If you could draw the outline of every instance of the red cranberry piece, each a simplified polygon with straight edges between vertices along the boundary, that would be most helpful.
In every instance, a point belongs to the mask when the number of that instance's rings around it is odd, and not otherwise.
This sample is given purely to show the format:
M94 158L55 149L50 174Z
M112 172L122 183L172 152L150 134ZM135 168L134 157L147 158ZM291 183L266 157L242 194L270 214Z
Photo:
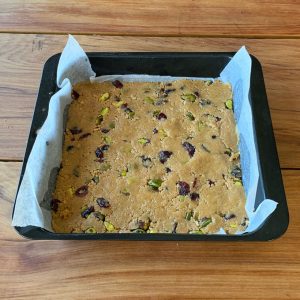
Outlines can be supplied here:
M242 173L241 169L237 166L235 166L231 172L231 175L237 178L241 179L242 177Z
M225 220L229 220L235 218L236 216L237 215L230 213L232 214L226 214L224 217Z
M55 212L57 212L58 211L59 203L61 203L61 201L57 199L52 199L50 203L50 207L52 211L53 210Z
M122 104L120 108L125 111L128 107L128 105L129 104L125 103L123 104Z
M75 191L75 195L79 197L83 197L87 195L88 193L88 186L86 185L84 185L82 186Z
M184 148L188 153L190 157L194 157L193 156L195 152L195 147L191 144L188 142L184 142L182 145Z
M174 88L172 89L167 89L163 92L166 94L168 94L175 91L177 89Z
M188 195L190 192L190 188L189 184L183 181L178 181L180 182L177 182L178 189L179 191L179 195Z
M198 193L194 192L190 194L190 199L193 201L197 201L200 197Z
M102 127L101 132L106 134L107 133L111 130L110 129L104 128L103 129Z
M197 184L197 177L196 177L193 182L192 187L195 188Z
M209 186L212 187L210 186L215 185L215 182L209 179L208 182Z
M86 133L82 134L79 138L79 140L86 138L92 134L90 133Z
M80 96L78 92L73 89L71 95L72 99L77 100L79 97Z
M96 157L100 159L103 159L104 157L103 151L102 151L100 147L98 147L97 149L96 147L95 153Z
M92 206L88 207L88 208L81 212L81 216L84 218L87 218L91 213L95 211L94 208L94 206Z
M102 208L109 208L110 206L110 205L109 201L102 197L101 197L96 200L96 201L98 205Z
M68 152L74 148L74 146L73 145L69 145L66 149L67 152L68 150Z
M70 129L70 131L73 135L80 134L82 131L83 130L77 127L74 127Z
M170 173L172 170L168 167L165 168L166 172L166 173Z
M159 158L160 162L164 164L171 156L173 153L169 151L160 151L159 154Z
M115 87L120 89L121 87L122 89L123 85L119 80L116 80L111 83L115 86Z
M161 112L162 113L160 113L155 117L159 120L163 120L167 119L167 118L166 114L165 114Z

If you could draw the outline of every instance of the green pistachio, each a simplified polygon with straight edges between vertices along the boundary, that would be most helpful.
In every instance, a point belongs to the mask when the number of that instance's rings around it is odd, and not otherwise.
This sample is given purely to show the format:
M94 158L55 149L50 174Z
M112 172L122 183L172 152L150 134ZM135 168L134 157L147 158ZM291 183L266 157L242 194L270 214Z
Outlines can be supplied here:
M163 181L163 180L159 178L157 179L152 179L148 180L147 184L154 190L158 190L161 185Z
M80 176L79 167L77 166L73 169L72 173L75 177L79 177Z
M200 131L205 127L205 123L204 122L200 120L200 121L197 122L197 127L198 131Z
M146 144L150 143L150 140L146 138L139 138L138 141L141 145L146 145Z
M210 218L204 218L203 221L200 222L200 228L203 228L207 226L211 223L212 223L212 219Z
M90 227L88 228L83 232L87 233L91 233L93 234L97 233L96 229L94 227Z
M124 177L127 175L127 169L125 169L121 171L121 176Z
M130 196L130 194L128 190L126 189L124 189L120 191L120 193L126 196Z
M96 121L96 125L100 125L103 121L103 117L104 116L101 115L97 116Z
M108 100L110 97L109 93L105 92L107 93L105 93L102 95L101 96L99 99L100 102Z
M111 144L112 140L110 136L104 136L103 139L104 142L109 145Z
M115 127L115 123L113 122L112 121L109 125L110 130L111 129L114 129Z
M93 182L97 184L99 183L99 176L94 176L92 179Z
M106 107L102 109L101 110L99 113L99 115L104 117L105 115L109 113L109 109L110 108Z
M190 212L186 212L185 219L189 221L191 220L193 213L192 211L188 211Z
M106 171L111 169L111 165L108 163L102 163L100 169L100 171Z
M118 101L112 103L115 107L119 108L123 103L124 105L124 101L119 101L117 102Z
M115 229L114 225L111 223L107 221L104 221L104 225L107 231L110 232L114 231Z
M194 115L190 112L189 111L186 115L187 117L190 121L194 121L195 119Z
M166 137L168 136L166 131L164 129L160 129L159 128L158 133L160 137L160 140L162 140Z
M228 109L232 110L233 108L233 103L232 99L228 99L225 103L225 107Z
M153 99L150 97L145 97L144 100L144 102L151 104L155 105L153 104L155 103L154 99Z
M194 102L195 102L196 98L197 97L193 94L185 94L181 96L181 99L185 101Z

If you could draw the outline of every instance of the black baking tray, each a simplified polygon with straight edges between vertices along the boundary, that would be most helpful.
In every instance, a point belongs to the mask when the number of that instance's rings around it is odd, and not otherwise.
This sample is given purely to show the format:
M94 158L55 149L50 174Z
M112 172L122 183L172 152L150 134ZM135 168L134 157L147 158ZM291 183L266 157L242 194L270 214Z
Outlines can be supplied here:
M271 240L279 237L286 231L289 221L288 209L282 179L273 131L261 65L257 59L251 55L252 63L250 90L249 97L252 108L255 132L255 140L258 153L260 177L256 198L256 208L264 198L277 200L278 204L276 209L259 229L254 232L240 235L202 235L180 234L159 234L119 233L85 234L72 233L68 234L53 233L41 228L32 226L24 227L15 227L19 234L30 239L81 240L184 240L189 241L193 240L236 241L262 241ZM214 52L182 53L167 52L161 53L156 52L146 53L135 52L131 53L112 53L95 52L87 53L93 69L97 76L111 74L137 74L164 75L188 77L219 77L220 73L235 54L230 52ZM47 116L50 97L58 90L56 83L56 75L60 52L47 60L44 67L31 127L19 182L20 186L30 152L35 141L37 129L41 127Z

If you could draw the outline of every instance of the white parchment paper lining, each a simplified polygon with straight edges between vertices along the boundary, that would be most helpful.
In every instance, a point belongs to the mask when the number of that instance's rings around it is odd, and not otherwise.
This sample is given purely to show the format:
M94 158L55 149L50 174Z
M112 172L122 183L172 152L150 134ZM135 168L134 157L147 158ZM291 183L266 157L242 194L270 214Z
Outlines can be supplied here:
M65 107L72 102L71 96L72 86L78 82L87 80L96 81L109 81L117 79L124 81L174 81L180 77L140 75L108 75L95 78L95 74L85 53L74 37L70 36L60 58L57 73L57 84L60 90L52 96L49 105L48 115L43 125L40 129L29 157L23 179L17 196L12 225L23 227L31 225L41 227L51 231L51 212L49 208L49 203L45 203L46 196L51 190L49 183L53 170L58 169L61 162L61 152L63 141L63 124ZM254 212L255 200L259 177L256 148L255 149L251 108L248 96L249 92L251 68L251 59L246 49L242 47L236 54L220 74L220 79L225 82L230 82L233 88L234 112L239 132L241 160L243 175L243 181L247 197L246 208L249 219L249 225L245 232L251 232L259 228L270 214L276 209L277 203L269 198L263 201ZM218 234L226 234L222 229Z

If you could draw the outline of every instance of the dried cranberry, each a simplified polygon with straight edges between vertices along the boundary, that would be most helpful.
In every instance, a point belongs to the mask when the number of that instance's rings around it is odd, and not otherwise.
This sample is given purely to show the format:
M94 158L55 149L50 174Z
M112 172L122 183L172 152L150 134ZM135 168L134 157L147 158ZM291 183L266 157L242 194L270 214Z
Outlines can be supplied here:
M95 211L94 208L94 206L91 206L87 208L81 212L81 216L84 218L87 218L91 213Z
M108 150L109 149L109 145L108 144L106 144L102 146L101 145L101 149L103 152Z
M166 172L166 173L170 173L172 170L168 167L165 168Z
M100 147L97 147L95 151L95 154L97 158L102 159L104 158L104 156L103 152Z
M155 117L159 120L163 120L167 119L167 118L166 114L165 114L161 112L162 113L160 113Z
M160 151L158 157L159 155L159 161L164 164L171 156L174 153L170 151Z
M168 94L177 90L174 88L172 89L168 89L163 92L166 94Z
M79 97L80 96L78 92L76 92L73 88L71 95L72 99L77 100Z
M209 179L208 182L209 186L212 187L210 186L215 185L215 182Z
M177 225L178 227L178 222L174 222L173 226L172 233L176 233Z
M228 220L232 219L236 217L236 215L231 213L232 214L228 214L224 215L224 219L227 220Z
M197 178L196 176L193 182L192 187L195 188L197 184Z
M98 205L102 208L109 208L110 206L110 205L109 201L102 197L101 197L96 200L96 201Z
M201 99L199 103L200 103L201 106L211 105L211 101L207 99Z
M87 195L88 193L88 186L86 185L84 185L82 186L75 191L75 195L79 197L83 197Z
M158 132L158 131L155 127L153 130L153 134L157 134Z
M104 128L103 129L102 127L101 132L106 134L107 133L111 130L110 129Z
M82 131L83 130L77 127L74 127L70 129L70 131L73 135L80 134Z
M237 166L235 166L231 172L231 175L237 178L241 179L242 177L242 173L241 169Z
M50 207L52 211L53 210L55 212L57 212L58 211L59 203L61 203L61 201L57 199L52 199L50 203Z
M123 84L118 80L116 80L111 83L117 88L122 88L123 86Z
M195 152L195 147L191 144L189 142L185 142L182 144L184 148L188 153L190 157L194 157L193 156Z
M129 104L125 103L123 104L122 104L120 108L125 111L127 109L128 105Z
M195 201L199 199L200 197L198 193L194 192L190 194L190 199L193 201Z
M86 133L82 134L79 138L79 140L86 138L92 134L90 133Z
M73 145L69 145L66 149L67 152L68 150L68 152L74 148L74 146Z
M188 195L190 192L190 188L189 184L183 181L178 181L180 182L177 182L178 189L179 191L179 195Z

